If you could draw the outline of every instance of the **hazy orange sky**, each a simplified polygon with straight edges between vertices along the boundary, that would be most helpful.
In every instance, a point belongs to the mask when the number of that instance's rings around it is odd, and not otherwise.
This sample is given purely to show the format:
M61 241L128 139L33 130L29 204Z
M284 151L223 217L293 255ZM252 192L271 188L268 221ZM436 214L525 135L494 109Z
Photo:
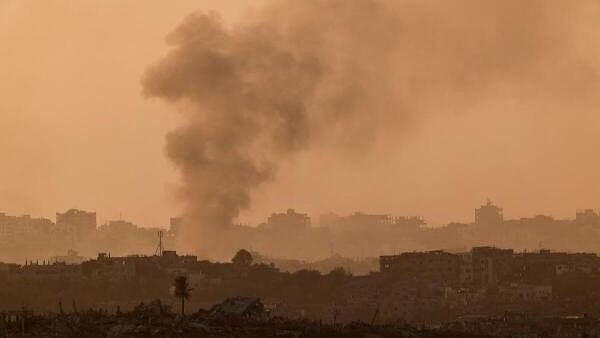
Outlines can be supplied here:
M182 209L172 196L180 176L164 154L165 134L178 124L177 116L163 102L142 98L140 80L145 69L168 51L163 39L188 14L196 10L217 10L229 24L262 5L263 1L76 1L46 1L2 0L0 10L0 212L37 215L54 219L54 212L74 207L97 211L99 222L122 217L144 226L163 226ZM315 216L326 211L345 213L357 210L379 213L422 215L432 224L472 220L472 209L489 197L503 206L508 217L530 216L541 213L570 218L578 208L600 208L599 146L600 116L600 12L594 7L556 14L551 18L567 28L567 52L535 66L545 70L536 74L544 86L534 86L537 78L529 79L531 84L516 88L514 83L500 81L482 93L478 101L463 105L460 99L444 97L424 103L440 113L426 115L396 136L393 129L383 129L366 155L335 156L317 147L283 164L275 181L256 191L252 208L244 213L243 221L256 222L266 218L271 212L292 207ZM510 49L498 58L511 58Z

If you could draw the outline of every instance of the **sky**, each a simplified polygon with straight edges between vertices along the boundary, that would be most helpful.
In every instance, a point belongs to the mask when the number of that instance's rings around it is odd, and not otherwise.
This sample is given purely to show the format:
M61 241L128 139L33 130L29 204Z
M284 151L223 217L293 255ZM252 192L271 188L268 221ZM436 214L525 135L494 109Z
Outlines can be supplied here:
M241 222L258 223L272 212L291 208L311 214L315 223L319 213L333 211L343 214L355 211L423 216L432 224L472 220L473 209L489 198L504 207L507 218L549 214L558 218L573 217L576 208L600 208L599 135L600 14L597 7L565 8L554 6L547 22L540 23L542 28L563 27L559 32L548 31L550 45L557 34L561 38L560 52L544 45L531 50L515 41L503 41L500 47L484 45L489 34L485 15L472 24L454 23L466 38L449 42L474 41L481 35L483 47L465 50L495 52L494 61L523 58L522 51L550 56L532 58L524 70L507 62L510 72L529 74L524 76L481 78L487 89L479 93L467 87L463 98L460 90L439 90L418 102L423 111L400 130L379 127L366 152L331 153L338 148L314 147L280 163L276 177L252 192L252 206L242 212ZM182 212L181 202L175 198L181 175L165 154L165 134L182 123L172 107L158 99L143 97L141 79L146 69L170 51L164 39L191 11L218 11L226 24L232 24L260 9L266 1L59 1L0 0L0 203L0 212L54 218L54 212L75 208L97 211L99 223L120 217L144 226L167 226L169 218ZM501 69L486 63L471 65L453 54L427 66L452 67L474 67ZM435 9L425 18L423 26L407 23L408 27L431 32L437 48L444 48L444 42L435 38L439 28L428 26L428 18L438 18ZM536 15L515 14L515 23L532 21ZM444 79L438 75L424 78L437 82L425 84L434 87ZM425 51L437 50L409 41ZM391 71L403 72L402 63ZM414 48L408 57L418 57ZM349 141L347 147L361 146Z
M0 171L0 210L10 214L30 214L54 219L54 212L75 208L97 211L99 222L122 217L146 226L165 226L179 210L172 198L173 187L177 182L177 174L164 155L164 135L176 121L159 102L144 99L141 94L140 77L147 65L166 51L165 37L187 14L198 9L219 11L233 20L254 1L227 2L217 1L180 1L168 5L161 1L51 1L47 2L1 0L0 5L0 81L0 153L3 159Z

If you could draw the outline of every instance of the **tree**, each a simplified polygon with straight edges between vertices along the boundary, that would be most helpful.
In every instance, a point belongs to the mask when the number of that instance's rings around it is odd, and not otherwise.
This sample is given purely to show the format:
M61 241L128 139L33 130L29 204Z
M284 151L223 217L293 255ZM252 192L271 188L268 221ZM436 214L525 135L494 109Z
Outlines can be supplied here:
M251 253L244 249L240 249L232 259L232 263L236 266L240 266L247 267L251 265L253 261L253 257L252 257Z
M343 279L347 277L351 277L352 276L351 272L348 271L342 267L336 267L330 271L328 275L329 276L337 280Z
M181 300L181 312L182 316L185 315L185 301L191 297L191 291L193 291L189 284L186 276L179 276L175 278L173 286L174 288L174 295Z

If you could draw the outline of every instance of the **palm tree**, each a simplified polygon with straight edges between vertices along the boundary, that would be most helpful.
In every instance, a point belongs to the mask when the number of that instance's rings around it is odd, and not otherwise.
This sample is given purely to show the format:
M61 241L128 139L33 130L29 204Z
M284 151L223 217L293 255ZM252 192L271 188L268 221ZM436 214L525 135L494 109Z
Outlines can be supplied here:
M191 297L191 293L192 289L189 284L186 276L179 276L175 278L173 286L174 288L174 294L177 298L181 299L181 312L182 316L185 315L185 301Z

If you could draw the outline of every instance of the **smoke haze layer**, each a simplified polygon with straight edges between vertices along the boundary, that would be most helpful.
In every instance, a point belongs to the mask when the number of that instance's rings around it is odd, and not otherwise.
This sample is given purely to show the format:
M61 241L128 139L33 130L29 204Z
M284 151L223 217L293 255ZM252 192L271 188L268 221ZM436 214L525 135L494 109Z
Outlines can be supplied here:
M280 165L302 153L324 151L336 158L369 152L377 140L378 149L399 147L407 136L426 121L441 115L457 114L489 101L510 98L527 102L531 115L564 114L564 110L579 114L594 106L598 92L597 29L592 17L598 14L598 4L584 0L575 4L558 1L427 1L309 0L305 1L278 1L231 27L226 26L217 14L198 12L189 16L167 38L171 52L148 69L143 79L144 94L171 102L184 117L185 122L167 136L167 154L180 170L184 179L179 196L186 206L188 240L205 247L226 245L227 229L250 203L253 191L275 178ZM593 32L588 41L581 40L581 34Z

